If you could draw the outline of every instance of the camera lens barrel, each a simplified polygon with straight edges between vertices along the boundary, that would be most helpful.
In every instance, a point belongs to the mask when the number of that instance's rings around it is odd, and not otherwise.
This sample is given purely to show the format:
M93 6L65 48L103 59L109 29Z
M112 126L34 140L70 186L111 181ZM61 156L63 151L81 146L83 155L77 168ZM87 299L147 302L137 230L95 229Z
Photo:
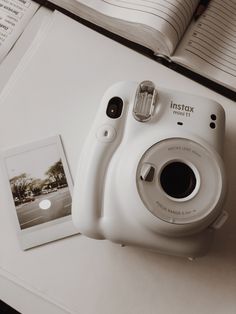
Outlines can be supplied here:
M196 186L196 177L193 170L192 171L191 167L184 163L179 161L175 161L167 164L162 171L160 175L160 182L163 189L169 196L179 199L187 197L193 192Z
M217 217L221 208L215 204L220 204L224 190L225 177L223 164L220 158L216 153L194 141L184 138L170 138L158 142L146 150L139 162L136 173L136 184L139 195L146 209L150 211L153 215L166 222L173 224L186 225L207 223ZM151 180L144 179L144 174L145 167L152 169L154 174Z

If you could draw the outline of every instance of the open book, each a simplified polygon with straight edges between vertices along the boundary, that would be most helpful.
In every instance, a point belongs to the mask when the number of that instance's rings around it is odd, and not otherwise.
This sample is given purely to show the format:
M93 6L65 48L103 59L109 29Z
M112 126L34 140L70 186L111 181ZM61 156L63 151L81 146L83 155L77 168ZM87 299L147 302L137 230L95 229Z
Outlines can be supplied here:
M214 81L218 87L222 87L226 95L233 98L236 96L236 0L212 0L203 14L195 22L194 14L201 0L89 0L51 0L46 3L51 3L72 13L130 41L150 49L158 59L163 58L170 64L177 64L186 69L190 70L211 82ZM37 0L37 2L45 4L45 0Z
M0 0L0 64L11 49L28 24L31 19L39 7L39 5L35 3L30 0Z

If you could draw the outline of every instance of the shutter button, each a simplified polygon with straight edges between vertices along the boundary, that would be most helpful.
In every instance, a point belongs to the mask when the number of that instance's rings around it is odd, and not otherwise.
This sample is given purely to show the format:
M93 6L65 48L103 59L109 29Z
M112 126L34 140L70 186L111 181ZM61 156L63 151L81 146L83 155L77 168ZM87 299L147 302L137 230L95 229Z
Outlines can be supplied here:
M102 125L98 130L96 134L97 139L102 142L111 142L115 139L116 135L116 130L110 125Z

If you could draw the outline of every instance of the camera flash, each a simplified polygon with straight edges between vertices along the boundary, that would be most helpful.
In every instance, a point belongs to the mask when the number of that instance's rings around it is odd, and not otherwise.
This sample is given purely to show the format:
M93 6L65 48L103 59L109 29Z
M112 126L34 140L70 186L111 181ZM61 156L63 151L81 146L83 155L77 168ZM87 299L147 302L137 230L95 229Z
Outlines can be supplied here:
M136 120L140 122L146 122L150 120L154 112L155 107L157 102L157 92L155 88L155 85L150 81L144 81L139 84L136 94L134 104L133 114Z

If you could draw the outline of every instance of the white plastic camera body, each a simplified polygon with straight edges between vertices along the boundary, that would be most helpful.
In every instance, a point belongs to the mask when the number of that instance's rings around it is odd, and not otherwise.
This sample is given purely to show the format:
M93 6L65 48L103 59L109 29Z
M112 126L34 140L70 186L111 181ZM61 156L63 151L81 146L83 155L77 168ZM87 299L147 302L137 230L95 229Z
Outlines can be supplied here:
M214 230L218 228L225 219L226 215L223 209L226 187L225 173L222 158L225 127L225 115L222 106L213 100L176 91L158 88L150 81L140 82L120 82L109 88L103 98L93 125L82 150L78 166L73 196L72 213L73 222L82 234L95 239L108 239L119 244L140 246L168 254L190 257L198 257L207 253L213 238Z

